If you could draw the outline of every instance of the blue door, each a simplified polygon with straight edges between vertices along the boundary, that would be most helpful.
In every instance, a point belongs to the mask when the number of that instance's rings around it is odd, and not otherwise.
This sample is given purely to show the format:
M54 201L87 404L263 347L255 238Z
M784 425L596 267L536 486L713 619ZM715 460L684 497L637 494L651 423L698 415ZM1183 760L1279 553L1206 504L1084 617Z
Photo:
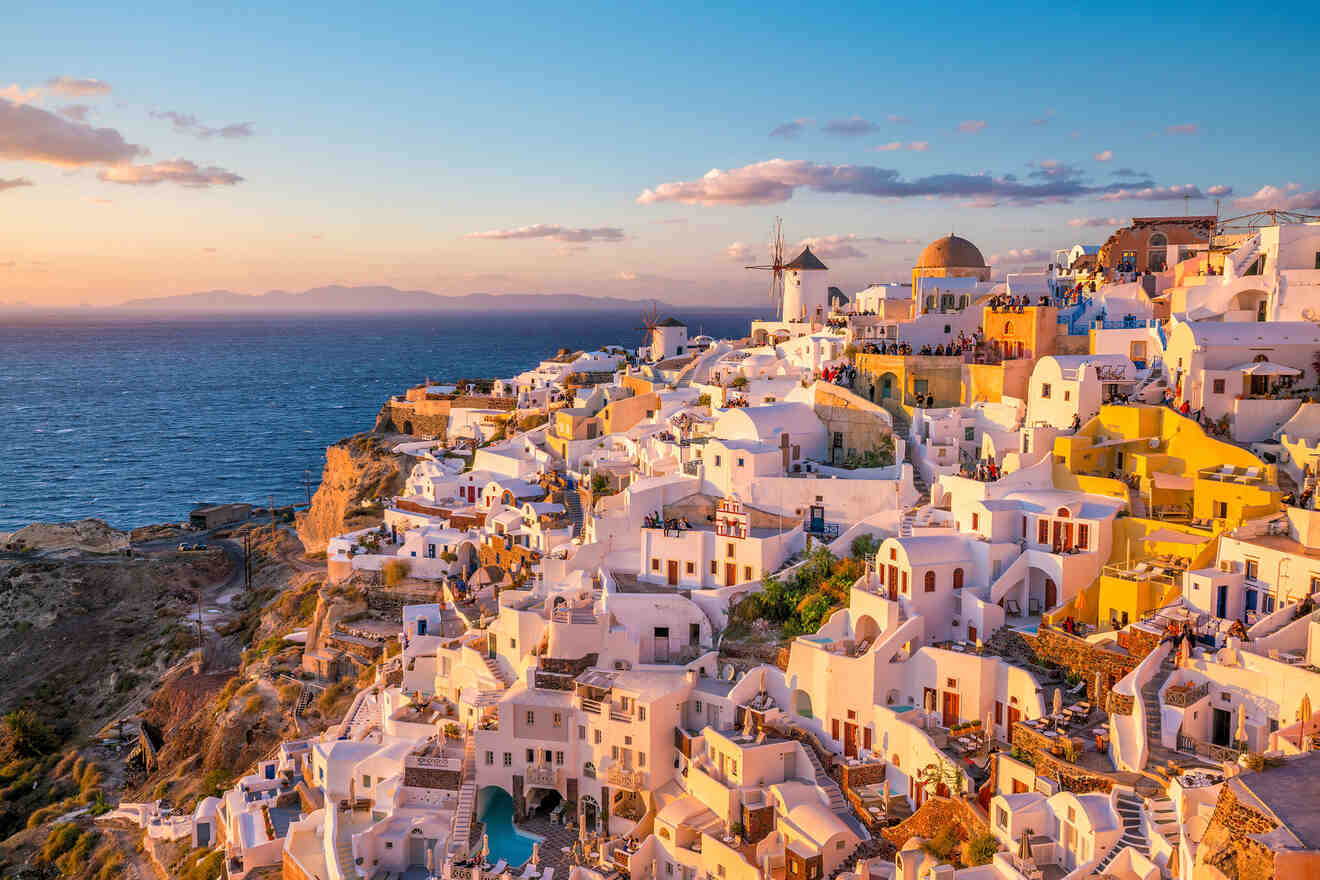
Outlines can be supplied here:
M1227 616L1227 596L1228 588L1226 584L1222 584L1218 586L1216 609L1216 616L1223 618Z

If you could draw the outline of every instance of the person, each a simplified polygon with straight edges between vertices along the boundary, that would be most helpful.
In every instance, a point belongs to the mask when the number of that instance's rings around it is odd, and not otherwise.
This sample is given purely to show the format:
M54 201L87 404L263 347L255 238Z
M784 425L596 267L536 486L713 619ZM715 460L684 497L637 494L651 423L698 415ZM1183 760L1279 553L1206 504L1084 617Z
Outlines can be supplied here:
M1071 426L1071 430L1076 431L1080 428L1081 421L1079 414L1075 413L1073 417Z
M1179 408L1179 413L1185 417L1189 415L1190 409L1190 405L1188 401L1184 400Z

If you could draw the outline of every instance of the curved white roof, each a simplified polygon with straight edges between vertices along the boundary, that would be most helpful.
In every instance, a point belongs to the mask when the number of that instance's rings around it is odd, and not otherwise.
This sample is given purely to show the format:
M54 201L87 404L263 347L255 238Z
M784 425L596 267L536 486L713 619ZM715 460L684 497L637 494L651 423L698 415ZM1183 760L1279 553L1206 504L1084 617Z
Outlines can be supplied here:
M1305 321L1288 322L1190 322L1178 327L1186 327L1199 347L1266 346L1291 345L1320 345L1320 325Z
M969 547L971 538L961 535L930 535L888 539L882 546L882 550L892 540L899 546L901 552L905 554L909 565L928 565L947 562L969 562L973 559ZM883 564L885 559L880 559Z
M786 818L818 847L822 847L835 835L850 831L849 827L822 802L816 787L800 782L785 782L773 786L784 804Z
M715 426L714 435L729 440L754 440L777 441L781 433L800 434L823 430L823 425L811 406L801 403L778 403L770 405L731 409L720 416Z

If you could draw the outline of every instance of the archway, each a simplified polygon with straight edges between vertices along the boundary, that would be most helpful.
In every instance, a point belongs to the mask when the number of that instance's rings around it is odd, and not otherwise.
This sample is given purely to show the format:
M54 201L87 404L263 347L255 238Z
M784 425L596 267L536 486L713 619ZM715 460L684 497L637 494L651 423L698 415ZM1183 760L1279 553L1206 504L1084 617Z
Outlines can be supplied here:
M413 424L410 420L404 421L403 429L403 433L411 435L413 434Z
M581 818L582 826L585 831L589 833L593 833L597 831L597 826L599 819L599 806L595 798L589 794L580 798Z
M1155 232L1149 238L1147 251L1148 269L1152 272L1163 272L1167 265L1167 250L1168 240L1166 234L1159 232Z
M880 631L877 622L869 615L862 615L857 621L854 627L854 638L858 645L864 642L868 643L873 642Z
M1254 313L1254 319L1258 322L1264 322L1267 316L1268 300L1269 296L1266 291L1258 289L1239 291L1229 303L1229 310L1243 312Z
M556 789L541 787L530 787L527 793L528 812L529 816L545 818L564 800L562 796Z
M808 718L814 717L812 713L812 706L810 696L804 689L796 689L793 694L792 701L793 711L801 717Z
M881 399L892 399L894 396L894 390L897 384L897 377L895 373L890 372L882 375L880 382L880 395Z

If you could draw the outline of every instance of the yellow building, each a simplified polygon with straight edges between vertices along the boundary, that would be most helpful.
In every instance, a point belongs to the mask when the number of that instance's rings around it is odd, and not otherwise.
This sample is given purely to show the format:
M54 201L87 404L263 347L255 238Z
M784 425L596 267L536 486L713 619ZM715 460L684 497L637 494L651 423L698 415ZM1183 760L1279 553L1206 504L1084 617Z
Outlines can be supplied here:
M857 394L893 412L901 408L909 412L929 395L934 397L933 405L937 407L955 406L962 403L962 358L957 356L860 354L856 358L857 376L853 386Z
M1018 310L996 309L986 305L983 309L982 326L986 340L992 349L1005 359L1032 359L1056 353L1055 341L1058 333L1057 310L1054 306L1028 306Z

